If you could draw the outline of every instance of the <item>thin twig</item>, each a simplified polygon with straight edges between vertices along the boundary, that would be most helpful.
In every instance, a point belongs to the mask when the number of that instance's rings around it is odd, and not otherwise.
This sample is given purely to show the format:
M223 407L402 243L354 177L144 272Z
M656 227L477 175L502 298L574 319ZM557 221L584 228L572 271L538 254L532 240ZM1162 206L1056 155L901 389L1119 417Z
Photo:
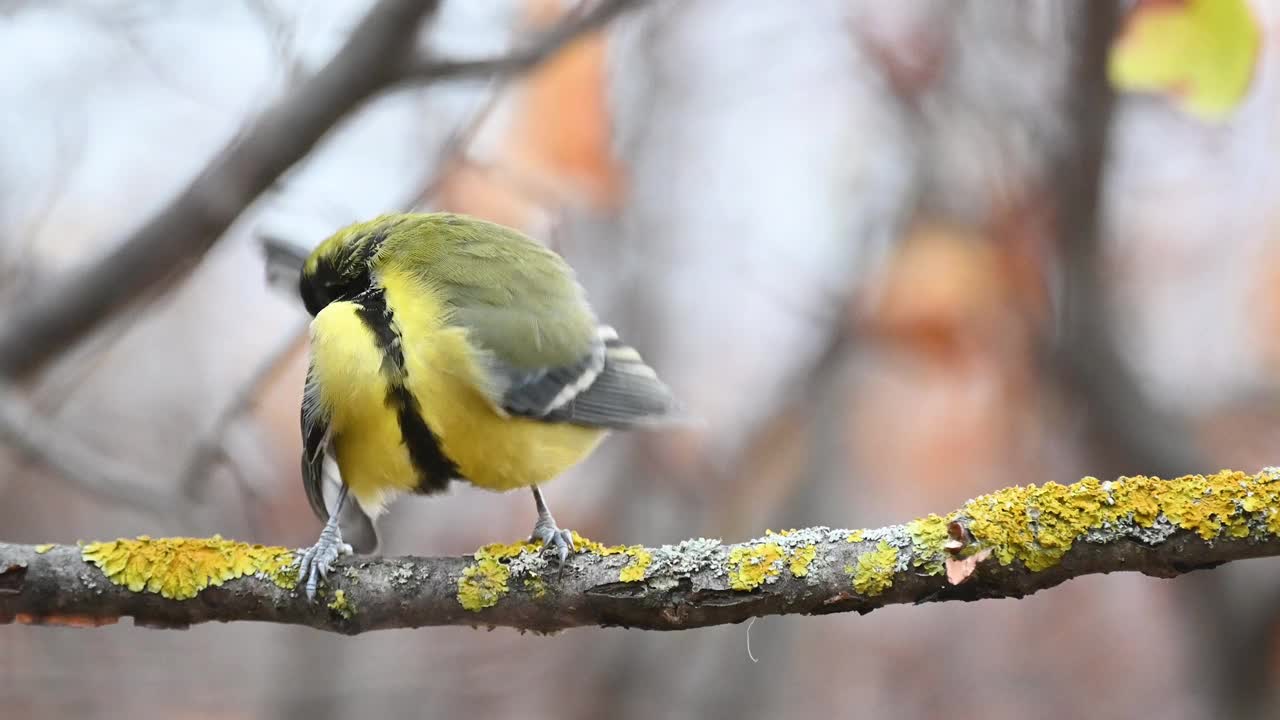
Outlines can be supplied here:
M473 60L454 60L436 57L415 58L400 69L403 82L512 74L526 71L542 63L575 41L603 27L616 17L641 6L646 0L603 0L587 11L571 14L560 23L541 34L533 41L503 57Z
M416 193L410 208L433 202L441 191L449 176L449 170L464 165L471 165L470 151L478 135L499 105L510 83L509 79L504 79L494 86L485 101L466 123L449 137L442 145L433 165L437 170L433 175Z
M0 436L24 455L52 469L64 481L91 496L161 518L171 518L179 509L175 499L140 483L142 473L86 446L66 431L41 417L18 392L0 383Z
M180 477L181 494L185 499L198 502L202 496L205 483L213 468L224 455L224 438L228 427L252 407L265 381L277 371L284 360L291 356L306 332L309 322L301 321L280 336L277 343L259 362L247 380L242 383L236 393L222 409L216 418L200 436Z

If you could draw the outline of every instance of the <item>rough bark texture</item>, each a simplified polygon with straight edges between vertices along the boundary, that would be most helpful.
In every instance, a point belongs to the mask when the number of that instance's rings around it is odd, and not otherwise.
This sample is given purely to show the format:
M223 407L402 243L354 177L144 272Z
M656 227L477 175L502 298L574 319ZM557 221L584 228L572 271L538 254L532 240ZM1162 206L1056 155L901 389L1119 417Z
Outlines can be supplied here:
M82 547L0 544L0 621L97 626L128 616L147 627L184 627L198 622L252 620L304 625L349 635L379 629L448 625L505 626L543 633L581 625L673 630L739 622L760 615L867 612L889 604L1022 597L1078 576L1127 570L1163 578L1246 558L1280 555L1280 471L1269 469L1256 475L1228 472L1163 481L1150 477L1011 488L975 499L947 517L932 516L893 527L857 531L815 528L777 533L733 546L700 539L662 548L606 547L586 541L559 576L530 545L489 545L471 557L342 559L315 604L291 588L294 571L290 551L220 540L148 539L89 544ZM951 584L943 568L981 550L984 557L960 584ZM181 600L164 597L194 574L199 577L224 575ZM218 564L238 569L228 575Z

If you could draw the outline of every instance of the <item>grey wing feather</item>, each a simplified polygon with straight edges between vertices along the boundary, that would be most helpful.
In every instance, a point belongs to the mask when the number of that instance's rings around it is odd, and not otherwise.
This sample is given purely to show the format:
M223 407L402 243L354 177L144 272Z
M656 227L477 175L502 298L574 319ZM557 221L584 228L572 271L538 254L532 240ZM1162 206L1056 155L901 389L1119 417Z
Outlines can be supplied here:
M597 380L606 363L606 350L603 341L597 337L590 351L576 362L569 365L528 371L501 369L499 375L505 382L501 396L501 408L514 415L543 418L561 408L574 397L584 391Z
M302 466L302 475L305 492L310 505L316 516L322 520L327 520L329 515L324 496L323 488L325 480L324 465L330 443L328 414L320 407L318 400L318 388L309 369L303 396L301 411L301 425L303 441Z
M511 381L501 396L501 408L513 415L600 428L623 429L660 425L676 419L677 406L669 389L635 350L622 342L611 327L601 325L595 346L579 362L566 366L542 370L535 373L507 373L506 378Z
M328 520L330 507L336 502L337 492L343 481L337 464L329 431L329 419L318 403L317 388L309 371L304 393L301 415L302 432L304 445L302 457L302 474L305 492L311 507L318 518ZM340 511L339 526L344 540L359 554L375 553L379 544L379 538L373 520L365 514L357 501L350 496Z

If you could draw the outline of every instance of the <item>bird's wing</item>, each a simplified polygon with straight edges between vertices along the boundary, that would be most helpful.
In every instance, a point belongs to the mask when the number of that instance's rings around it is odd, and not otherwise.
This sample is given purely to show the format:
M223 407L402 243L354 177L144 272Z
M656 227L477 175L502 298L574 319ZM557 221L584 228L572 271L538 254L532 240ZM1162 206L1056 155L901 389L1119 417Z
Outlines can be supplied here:
M302 465L302 477L307 498L314 513L322 520L327 520L329 515L324 496L324 484L325 480L324 465L330 443L328 413L319 401L319 387L309 366L301 409L301 425L303 442Z
M612 328L599 325L572 270L558 255L509 229L491 225L484 233L469 233L464 241L453 242L447 255L414 258L425 283L448 303L452 323L464 328L483 374L477 383L498 411L516 416L595 427L620 429L664 423L672 417L675 406L670 392L634 350L620 342Z
M592 352L572 366L553 368L534 381L514 384L504 393L503 406L511 414L596 427L620 429L662 425L682 420L672 393L635 349L623 343L613 328L601 325Z
M334 453L328 413L319 401L319 387L310 368L304 390L301 412L301 422L303 442L302 471L304 490L313 511L320 520L329 520L329 507L336 501L338 490L343 482ZM367 554L375 552L380 541L372 518L366 515L356 499L349 497L341 510L339 524L343 538L356 552Z
M609 326L600 326L585 352L576 361L534 369L520 368L504 361L500 353L486 352L482 354L482 363L491 379L489 396L496 406L510 415L600 428L621 429L660 425L677 420L677 407L670 390L644 361L637 351L621 342L616 332Z
M612 429L622 429L660 425L681 420L672 392L635 350L621 341L613 327L597 325L591 317L586 337L565 339L566 327L556 324L555 307L539 311L534 303L521 303L518 297L512 305L502 308L466 305L457 307L453 318L467 330L470 343L477 349L477 360L485 375L480 387L498 410L514 416ZM530 359L530 350L560 342L561 356ZM495 325L513 330L502 334L492 331Z

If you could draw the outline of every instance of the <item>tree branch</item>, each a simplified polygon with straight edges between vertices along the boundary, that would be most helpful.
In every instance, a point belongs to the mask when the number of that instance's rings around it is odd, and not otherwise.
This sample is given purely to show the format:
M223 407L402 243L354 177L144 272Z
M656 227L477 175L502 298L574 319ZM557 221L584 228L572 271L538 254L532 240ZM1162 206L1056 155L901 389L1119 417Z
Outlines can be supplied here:
M346 44L327 65L264 114L220 152L177 198L98 261L51 284L50 289L18 307L0 326L0 377L21 378L33 373L52 357L150 290L171 282L188 270L208 251L251 202L313 148L341 119L369 98L399 83L428 83L445 79L521 73L547 59L578 37L599 27L625 10L639 6L643 0L604 0L587 12L566 19L525 48L499 58L462 61L419 57L416 45L423 18L435 15L440 0L380 0L352 33Z
M138 471L94 450L39 415L20 394L0 381L0 437L23 455L33 459L53 470L66 482L96 498L158 517L184 516L186 511L176 498L154 488L138 483Z
M248 130L232 140L177 198L99 261L54 283L52 288L20 307L0 328L0 373L14 378L35 370L46 360L152 287L174 278L175 271L193 266L255 198L312 148L349 111L390 83L402 56L413 51L423 15L435 13L440 0L381 0L364 18L332 61L256 120Z
M560 23L545 32L532 42L504 57L474 60L453 60L435 57L422 57L413 59L401 68L402 81L431 81L450 78L511 74L527 71L552 57L576 40L604 26L618 16L641 5L646 0L602 0L584 12L572 14Z
M1164 578L1240 559L1280 555L1280 469L1268 468L1256 475L1228 472L1168 480L1144 477L1010 488L972 500L946 517L931 516L897 526L858 531L817 528L776 533L735 546L701 539L661 548L607 547L584 540L559 577L531 544L485 546L472 557L343 559L316 604L308 603L294 588L295 560L291 550L209 539L122 540L76 547L0 544L0 621L98 626L128 616L147 627L185 627L199 622L249 620L294 624L348 634L378 629L449 625L497 625L542 632L591 625L673 630L739 622L759 615L867 612L890 604L992 598L1018 598L1084 575L1128 570Z
M1104 233L1103 195L1114 95L1105 71L1111 43L1118 33L1120 7L1113 3L1093 2L1080 5L1083 35L1065 107L1073 108L1072 145L1058 156L1054 173L1056 233L1064 254L1064 308L1061 334L1051 355L1055 368L1087 412L1094 440L1111 452L1110 466L1123 473L1136 468L1167 475L1206 470L1206 459L1183 421L1156 406L1143 390L1138 378L1117 344L1104 279L1103 237Z
M203 496L208 477L226 453L225 446L228 429L246 412L254 405L264 384L281 366L301 344L306 336L309 325L309 318L280 336L266 355L260 359L250 375L241 385L207 428L201 433L190 454L179 481L180 493L188 501L199 502Z

